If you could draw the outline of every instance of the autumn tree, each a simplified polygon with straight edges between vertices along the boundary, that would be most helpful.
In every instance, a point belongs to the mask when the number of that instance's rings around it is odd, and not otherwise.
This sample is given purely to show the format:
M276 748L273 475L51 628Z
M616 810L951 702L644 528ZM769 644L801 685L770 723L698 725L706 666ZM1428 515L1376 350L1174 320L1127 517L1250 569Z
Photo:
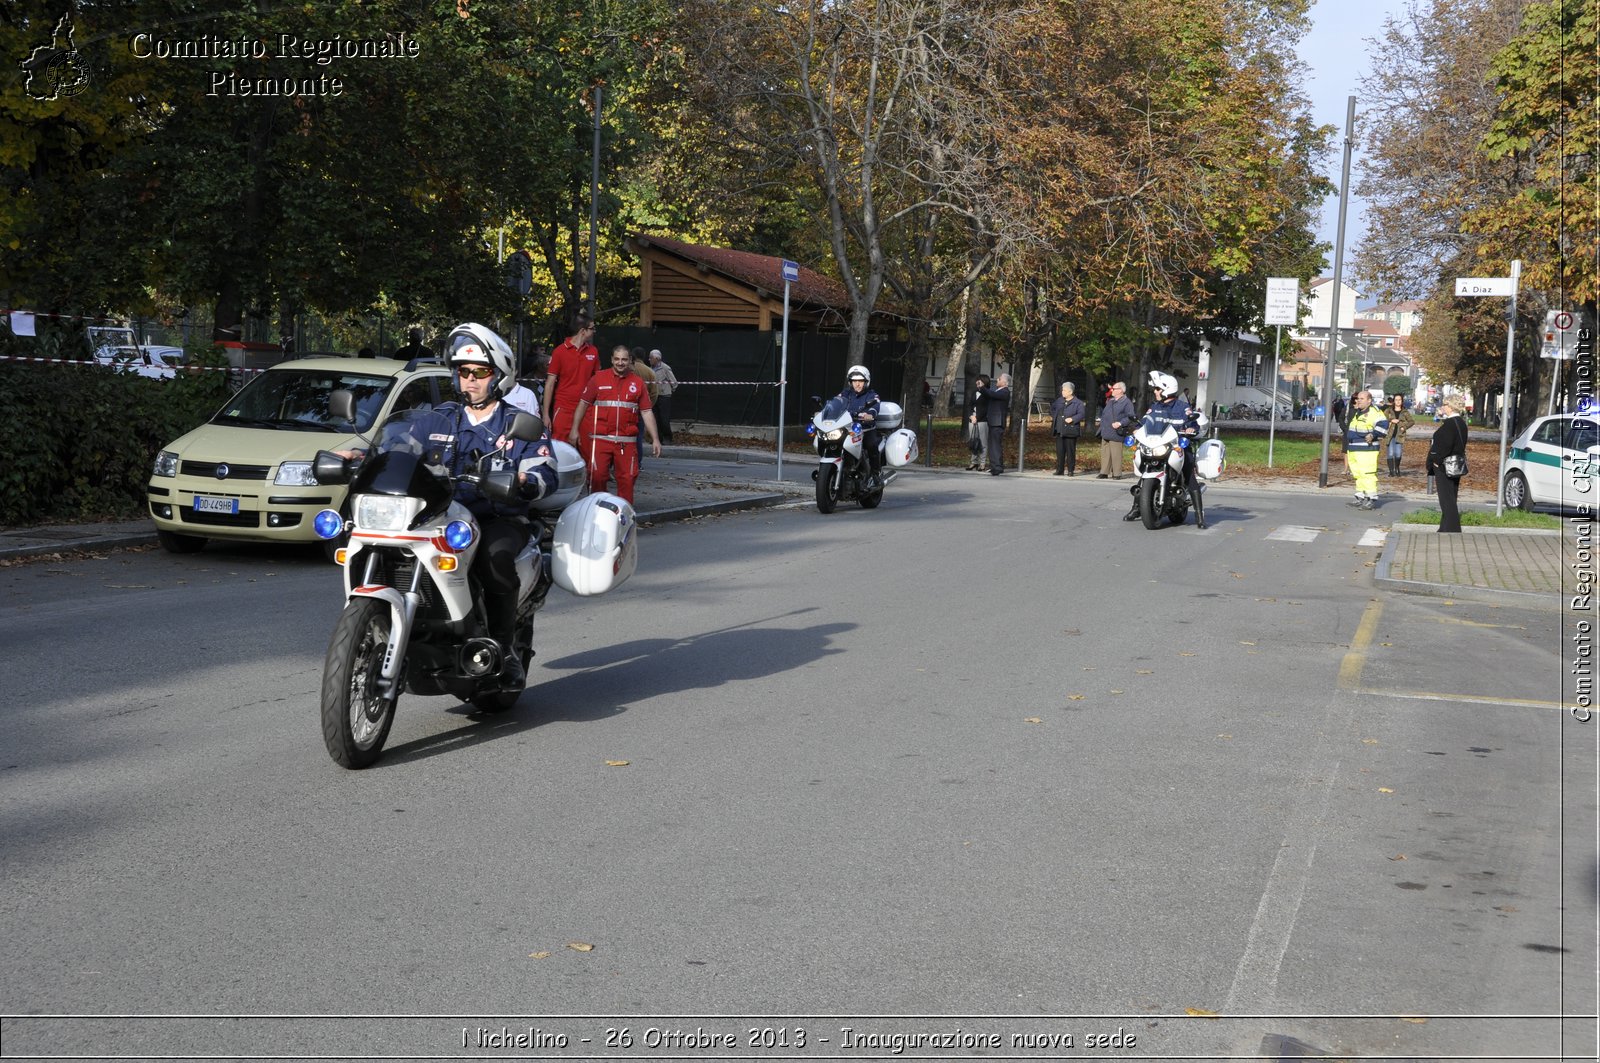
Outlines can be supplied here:
M684 5L681 21L701 60L695 90L704 107L723 121L728 146L755 164L747 173L753 182L783 174L802 175L815 187L833 263L851 301L850 356L858 359L866 347L867 329L886 286L930 312L951 299L987 267L1007 231L995 193L1000 160L992 110L998 72L1011 63L1006 34L1025 17L1018 5L951 0L805 0L801 3L734 5L721 0L698 0ZM953 283L933 264L942 251L944 267L957 262ZM951 247L976 249L975 255L947 254Z

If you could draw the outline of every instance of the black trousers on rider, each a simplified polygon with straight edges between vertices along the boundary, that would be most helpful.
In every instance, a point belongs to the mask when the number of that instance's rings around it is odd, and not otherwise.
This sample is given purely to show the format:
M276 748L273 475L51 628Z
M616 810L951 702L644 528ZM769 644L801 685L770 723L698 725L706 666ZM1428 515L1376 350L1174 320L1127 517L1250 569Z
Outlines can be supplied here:
M881 469L883 458L879 443L882 433L876 429L864 429L862 435L863 454L867 462L869 473L874 476L878 475Z
M515 559L530 538L530 526L524 518L493 516L480 521L482 541L474 558L472 570L483 586L489 636L506 646L512 645L515 630L518 584Z

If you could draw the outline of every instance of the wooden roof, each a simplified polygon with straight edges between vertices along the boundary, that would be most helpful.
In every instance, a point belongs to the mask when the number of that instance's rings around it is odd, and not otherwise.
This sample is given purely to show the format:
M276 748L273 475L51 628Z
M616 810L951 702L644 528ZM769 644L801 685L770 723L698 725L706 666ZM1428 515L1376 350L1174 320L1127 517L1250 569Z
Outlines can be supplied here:
M640 323L725 327L750 327L769 332L781 325L784 287L781 258L756 253L692 244L663 236L635 235L627 241L627 248L641 258L641 294ZM798 281L790 285L790 322L812 327L842 327L850 314L850 299L841 283L800 265Z

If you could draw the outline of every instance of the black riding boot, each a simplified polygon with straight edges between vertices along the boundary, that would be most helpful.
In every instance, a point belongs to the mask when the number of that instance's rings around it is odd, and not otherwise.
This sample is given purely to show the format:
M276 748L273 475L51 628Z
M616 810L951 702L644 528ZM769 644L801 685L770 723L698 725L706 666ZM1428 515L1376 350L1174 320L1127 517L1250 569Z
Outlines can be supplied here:
M1133 521L1141 519L1140 509L1138 495L1139 486L1137 482L1130 489L1130 493L1132 497L1132 504L1130 510L1123 518L1124 521Z
M518 656L515 643L516 613L517 605L515 595L493 596L486 593L484 601L490 636L500 644L502 652L500 676L503 683L507 688L518 687L526 683L526 672Z
M1197 527L1204 530L1207 526L1204 513L1203 496L1203 488L1198 484L1190 489L1191 504L1195 515Z

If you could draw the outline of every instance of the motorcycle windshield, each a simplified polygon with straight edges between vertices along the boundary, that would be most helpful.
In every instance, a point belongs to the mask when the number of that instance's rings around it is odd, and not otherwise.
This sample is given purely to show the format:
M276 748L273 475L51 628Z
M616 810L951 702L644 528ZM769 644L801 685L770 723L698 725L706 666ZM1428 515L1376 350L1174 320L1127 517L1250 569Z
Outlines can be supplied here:
M854 420L842 397L834 396L825 403L822 409L816 416L816 420L820 428L828 430L848 425Z
M412 429L417 421L431 415L431 411L407 410L384 423L372 451L351 484L351 494L373 494L416 497L425 501L425 512L433 512L448 505L453 492L447 469L442 465L443 455L437 448L432 448Z

